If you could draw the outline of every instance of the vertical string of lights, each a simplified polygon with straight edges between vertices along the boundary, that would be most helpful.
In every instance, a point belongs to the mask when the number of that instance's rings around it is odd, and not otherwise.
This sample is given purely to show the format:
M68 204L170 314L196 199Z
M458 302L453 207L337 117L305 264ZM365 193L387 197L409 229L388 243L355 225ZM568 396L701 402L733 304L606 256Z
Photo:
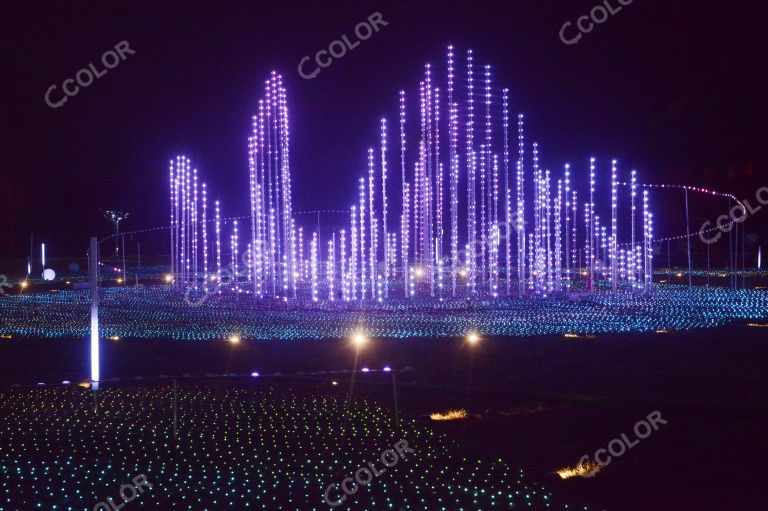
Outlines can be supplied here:
M256 239L252 241L257 248L258 274L255 280L258 284L257 295L262 298L266 293L270 271L269 260L269 246L267 242L268 227L266 206L267 202L265 183L266 179L264 174L266 155L263 150L265 142L265 107L263 98L258 100L257 119L254 123L254 152L256 156L254 173L256 192L254 196L255 205L251 207L255 208L256 224Z
M450 194L451 216L451 265L452 295L456 297L457 289L457 278L459 263L458 203L459 165L457 146L458 139L457 118L458 115L456 106L453 100L454 82L454 61L453 46L448 46L448 94L449 116Z
M484 69L485 122L485 141L481 146L480 153L481 163L480 167L481 171L480 181L481 185L481 261L482 272L481 283L486 284L486 274L490 281L490 257L486 258L489 241L491 220L492 216L490 197L492 187L490 181L492 172L490 156L491 152L491 125L490 102L490 66L485 64Z
M377 230L374 205L375 189L374 152L373 148L368 148L368 190L369 194L368 203L368 215L370 239L369 256L371 291L372 299L374 296L374 291L376 287L377 273L376 263L377 259L377 252L378 234Z
M532 269L532 279L536 293L542 293L544 286L543 284L545 275L544 260L544 236L543 219L545 206L544 197L544 181L541 170L539 167L538 148L538 143L534 141L532 144L532 169L535 188L534 203L534 235L533 240L534 266Z
M317 231L314 230L310 246L311 272L311 293L313 302L317 302L319 298L318 294L318 238Z
M327 265L326 274L328 293L328 298L331 302L335 301L335 233L333 233L331 240L328 241L328 246Z
M434 272L434 235L433 228L434 206L434 197L433 184L434 178L433 141L433 119L432 112L433 92L431 74L431 66L428 62L425 66L425 99L426 131L424 152L425 158L424 177L426 206L424 210L425 214L424 245L423 254L427 266L426 270L429 278L430 296L434 296L435 277Z
M406 166L405 157L406 145L405 128L406 116L405 93L402 89L399 93L399 116L400 138L401 177L402 193L401 231L402 269L404 292L405 297L409 297L409 273L408 269L409 261L409 225L410 221L409 202L409 184L406 179Z
M570 214L571 210L570 193L570 166L567 162L564 167L564 238L565 249L564 252L564 273L565 287L566 291L570 289L571 270L570 237ZM576 220L574 215L574 225Z
M169 165L170 183L170 265L170 273L173 282L177 280L175 255L176 231L176 223L175 219L176 215L176 184L173 161L171 160Z
M492 227L496 232L496 242L498 245L495 249L494 255L495 259L493 262L495 266L496 275L495 276L495 289L491 291L495 297L498 293L499 249L501 245L501 236L498 218L499 178L499 168L498 155L493 153L492 160L492 191L491 195Z
M252 136L248 138L249 152L249 182L250 204L251 228L251 245L253 252L252 261L254 268L252 280L254 297L261 297L260 286L261 273L260 254L260 237L257 236L259 217L257 211L260 206L258 198L258 187L256 173L256 136ZM257 116L252 116L252 122L255 127L254 132L258 132L258 125Z
M505 274L506 292L507 296L511 296L511 231L512 225L511 202L509 182L509 132L508 134L509 120L508 99L509 89L505 88L502 91L502 100L503 148L503 167L505 187L504 198L505 196Z
M366 278L366 261L365 224L365 220L367 209L365 197L365 178L360 177L359 180L359 233L360 249L359 258L360 278L361 300L365 300L366 296L366 287L367 283Z
M551 290L551 275L552 271L551 258L551 223L550 176L549 170L542 170L542 213L541 217L542 221L542 257L541 259L543 279L542 284L542 291L547 295Z
M349 277L347 272L346 235L345 229L341 229L340 234L339 249L340 271L340 283L343 301L350 301L349 281Z
M414 254L413 258L415 263L420 265L422 262L421 258L422 246L422 231L423 217L422 215L424 199L423 188L423 182L421 174L423 160L423 156L425 128L424 99L424 84L420 81L419 100L420 105L419 112L419 117L421 130L417 150L417 154L414 163L413 181L414 185L413 212L414 219L413 220L413 250Z
M555 201L554 213L555 243L554 255L555 259L554 286L554 291L558 292L562 290L562 256L561 233L562 226L561 225L562 217L561 213L563 198L562 180L557 180L557 193ZM566 238L567 236L567 229L566 231Z
M468 231L467 252L467 287L472 296L476 295L476 238L475 181L475 161L473 145L474 115L473 84L473 55L470 48L467 52L467 69L468 87L467 112L468 118L466 126L467 170L467 207L468 211L467 218Z
M615 294L618 288L618 270L617 266L618 250L618 234L617 213L618 209L617 176L617 161L612 159L611 180L611 245L610 249L612 290Z
M590 161L589 188L590 186L589 199L588 228L588 235L589 239L587 243L587 249L589 261L589 267L588 286L590 291L595 290L595 237L596 233L595 226L594 200L595 186L596 181L595 174L595 158L591 156Z
M386 118L381 118L381 171L382 207L382 227L384 247L384 264L383 289L384 297L388 299L388 285L390 266L390 262L389 241L387 221L387 190L386 186L387 178L387 161L386 157L387 149L387 123Z
M356 207L354 204L351 208L350 237L350 263L349 276L350 284L349 299L353 301L357 299L357 277L358 243L357 214Z
M526 274L525 259L526 251L525 212L525 192L524 188L525 184L524 165L524 117L522 113L518 115L518 143L517 180L517 231L518 235L517 239L518 267L518 285L519 297L521 298L525 295Z
M187 206L188 202L187 197L187 179L185 161L185 157L177 157L177 164L179 168L180 179L179 182L180 207L181 211L181 235L180 258L181 278L179 283L182 287L186 286L187 264L187 229L188 221Z
M434 258L436 269L437 287L440 298L442 298L443 288L443 238L444 234L443 223L443 165L440 161L440 139L439 134L440 88L434 88L434 138L435 168L436 176L435 180L436 224Z
M208 248L207 225L207 188L206 183L202 183L202 231L203 253L203 288L207 290L208 272Z
M649 199L648 190L643 190L643 231L644 229L643 246L644 276L644 288L646 292L650 292L652 283L652 270L651 259L652 255L651 248L652 237L651 220L651 215L649 209Z
M636 170L632 170L631 173L630 189L631 209L630 207L631 215L631 244L630 242L632 262L630 273L630 281L633 288L636 287L637 275L637 251L635 242L636 238L635 233L636 207L635 202L637 187Z
M284 244L288 266L287 273L293 298L296 298L296 271L295 222L293 216L291 183L290 164L290 134L288 118L287 97L286 90L282 82L282 77L277 75L282 116L281 129L281 138L283 142L282 159L283 193L283 221L285 226L284 231Z
M220 204L218 200L215 203L215 222L216 244L216 278L217 286L220 290L221 284L221 225Z
M578 258L579 257L579 253L577 241L577 217L578 213L577 198L577 191L573 190L572 193L572 198L571 202L573 223L572 230L572 258L574 269L574 279L578 278L578 273L580 266ZM570 286L570 276L567 284Z
M196 167L193 171L192 192L192 208L191 206L192 216L191 224L192 230L192 269L193 267L192 278L193 288L197 290L198 278L198 232L199 228L198 223L198 173Z

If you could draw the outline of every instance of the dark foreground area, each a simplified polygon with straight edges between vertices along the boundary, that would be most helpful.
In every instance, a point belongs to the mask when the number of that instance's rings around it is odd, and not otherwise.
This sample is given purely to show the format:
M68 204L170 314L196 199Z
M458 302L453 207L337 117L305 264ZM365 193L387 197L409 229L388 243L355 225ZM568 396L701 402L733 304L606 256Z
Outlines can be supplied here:
M372 339L361 349L357 368L391 366L396 371L355 374L354 397L379 404L387 418L394 415L396 391L399 416L429 430L446 433L464 456L486 460L500 459L512 469L524 468L527 477L551 490L561 503L608 510L762 509L762 469L768 450L764 437L768 408L768 328L743 324L709 330L647 334L621 334L571 338L483 339L473 347L461 339L403 341ZM355 368L355 347L347 340L309 341L156 341L122 339L103 341L102 378L120 378L125 381L105 383L103 390L138 384L166 396L161 408L167 408L167 394L172 382L157 375L179 376L180 387L204 383L234 388L256 370L260 380L320 397L329 391L345 397L351 386L350 373L316 373ZM88 377L87 340L36 340L0 339L0 376L5 393L28 391L39 382L82 381ZM608 447L618 454L595 476L560 479L554 472ZM434 422L427 417L429 413L464 408L470 417L461 421ZM663 419L645 438L638 438L636 425L655 413ZM495 501L493 509L508 509L507 504ZM245 377L221 377L230 373Z

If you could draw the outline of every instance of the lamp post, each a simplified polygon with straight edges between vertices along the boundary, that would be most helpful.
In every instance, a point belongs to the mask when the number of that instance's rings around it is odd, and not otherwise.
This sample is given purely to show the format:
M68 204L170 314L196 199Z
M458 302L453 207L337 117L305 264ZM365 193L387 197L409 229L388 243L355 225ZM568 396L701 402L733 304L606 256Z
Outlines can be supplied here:
M352 399L355 380L361 349L367 344L368 340L366 336L362 332L358 332L353 335L351 339L352 343L355 348L355 358L354 363L353 370L350 381L350 389L348 399L348 404L351 404Z
M92 236L90 240L89 261L89 267L91 283L91 306L90 329L90 351L91 383L94 401L94 413L96 413L98 404L97 399L100 378L99 349L99 324L98 315L99 293L98 295L99 281L98 252L98 239Z
M115 256L118 256L120 251L118 237L119 239L119 226L120 222L126 219L129 215L129 213L115 210L109 210L104 212L105 217L112 223L114 227L115 245Z
M467 361L468 365L468 369L466 389L466 397L465 395L466 403L465 407L469 413L470 396L472 380L472 372L474 352L481 340L480 335L473 331L467 334L465 338L465 345L468 346L469 354ZM463 445L466 446L467 423L465 420L463 427L463 434L464 438Z

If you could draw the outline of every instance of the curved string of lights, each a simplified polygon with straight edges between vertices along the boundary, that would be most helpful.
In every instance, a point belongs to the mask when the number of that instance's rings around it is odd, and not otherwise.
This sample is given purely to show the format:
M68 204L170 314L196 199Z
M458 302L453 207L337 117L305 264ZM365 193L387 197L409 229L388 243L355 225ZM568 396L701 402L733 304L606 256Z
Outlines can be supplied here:
M670 184L661 184L637 183L636 185L643 188L668 189L678 189L707 194L714 196L718 196L732 200L742 207L746 209L740 200L730 193L716 191L705 188L686 185ZM659 238L654 238L654 242L676 241L714 232L722 229L729 230L737 222L733 219L726 224L705 229L701 229L693 233ZM619 182L619 186L631 186L631 183L623 182ZM628 245L623 242L622 246Z

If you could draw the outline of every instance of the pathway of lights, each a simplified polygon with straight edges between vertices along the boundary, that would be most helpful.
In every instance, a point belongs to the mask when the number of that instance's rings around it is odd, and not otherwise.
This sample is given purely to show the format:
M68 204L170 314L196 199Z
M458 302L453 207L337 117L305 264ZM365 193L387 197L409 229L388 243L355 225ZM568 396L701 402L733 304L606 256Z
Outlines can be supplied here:
M88 511L136 474L145 474L154 486L131 505L138 509L171 509L179 511L246 510L327 511L322 495L328 484L368 462L401 437L415 449L406 462L391 468L371 485L362 488L337 509L466 511L480 509L575 509L558 502L545 488L531 481L527 475L499 460L492 461L463 457L457 444L410 419L400 419L400 431L396 433L392 413L373 402L347 399L329 392L312 393L251 386L229 387L185 384L178 387L178 438L174 439L172 425L173 390L170 386L106 387L99 392L98 413L93 413L91 391L77 386L46 387L0 392L0 436L4 439L0 462L0 508L6 511L58 510L63 511Z
M651 290L654 221L647 193L634 170L624 170L615 159L607 167L591 157L580 180L567 162L560 172L541 164L541 144L526 141L524 115L510 120L509 90L495 85L491 66L476 67L472 49L461 58L450 46L444 67L426 64L417 93L399 91L397 123L383 117L377 122L378 142L359 163L364 170L357 184L358 196L348 211L349 225L329 233L307 232L296 224L291 191L290 136L287 93L281 76L273 72L267 82L248 136L250 223L232 221L224 234L218 200L209 208L206 185L198 183L198 171L185 155L170 161L170 280L183 289L249 292L253 298L308 299L315 301L382 301L393 298L445 299L466 296L477 298L544 296L569 291L580 280L592 291L602 282L609 282L612 292ZM232 277L222 281L222 265L229 262L222 252L230 252ZM590 189L580 200L576 189L581 180ZM516 141L517 154L510 153Z
M254 301L249 295L224 293L214 295L201 307L193 307L171 286L151 286L135 288L103 288L100 293L101 338L116 336L121 338L226 339L236 334L243 339L321 339L344 338L359 329L374 337L397 338L464 337L469 331L484 336L524 336L571 333L586 334L613 332L676 330L721 326L737 320L760 320L768 317L768 292L756 290L735 290L711 287L695 287L690 291L682 285L654 285L653 293L610 293L610 283L601 283L605 288L580 300L533 298L413 300L392 298L381 303L368 303L362 308L357 303L335 302L292 302ZM90 297L88 290L69 290L56 293L12 295L0 299L0 335L55 338L60 337L79 338L88 337Z

